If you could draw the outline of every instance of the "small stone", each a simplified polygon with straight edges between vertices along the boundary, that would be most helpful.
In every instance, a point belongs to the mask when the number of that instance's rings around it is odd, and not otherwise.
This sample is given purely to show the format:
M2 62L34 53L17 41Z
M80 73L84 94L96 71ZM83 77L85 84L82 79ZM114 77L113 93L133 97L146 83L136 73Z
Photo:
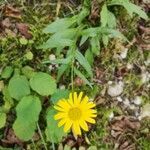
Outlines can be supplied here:
M140 117L141 119L145 117L150 117L150 103L148 103L144 105L141 112Z
M141 97L137 96L134 100L135 101L133 101L135 105L140 105L142 101Z
M131 104L130 107L131 110L135 110L136 106L135 108L135 105Z
M147 66L150 65L150 59L149 59L145 61L144 60L144 64Z
M114 113L112 111L109 116L109 120L112 120L114 117Z
M117 101L122 102L124 100L120 97L117 97Z
M107 93L108 91L108 95L110 95L112 97L119 96L123 91L123 86L124 86L123 82L120 81L119 83L115 83L114 85L109 85L108 89Z
M61 85L58 87L62 90L64 90L65 89L65 85Z
M50 64L48 68L50 72L51 71L53 70L53 66L51 65Z
M113 82L112 81L108 81L108 83L110 86Z
M141 78L141 80L143 84L148 82L150 80L149 75L149 73L147 72L143 72L141 75L142 80Z
M54 54L50 54L52 55L49 55L49 60L52 61L56 60L56 56Z
M125 106L129 106L130 104L129 100L126 98L125 99L123 102Z
M122 59L125 59L127 57L128 49L126 47L121 53L120 55Z
M126 69L130 69L129 70L133 68L133 65L128 63L126 67L128 68Z

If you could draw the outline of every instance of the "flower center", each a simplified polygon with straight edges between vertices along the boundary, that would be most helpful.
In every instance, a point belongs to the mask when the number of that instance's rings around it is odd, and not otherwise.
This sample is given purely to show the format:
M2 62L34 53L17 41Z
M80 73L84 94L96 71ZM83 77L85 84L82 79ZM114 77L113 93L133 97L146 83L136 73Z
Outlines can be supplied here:
M75 107L74 108L70 108L70 109L68 113L69 118L74 121L80 119L81 115L81 110L79 108Z

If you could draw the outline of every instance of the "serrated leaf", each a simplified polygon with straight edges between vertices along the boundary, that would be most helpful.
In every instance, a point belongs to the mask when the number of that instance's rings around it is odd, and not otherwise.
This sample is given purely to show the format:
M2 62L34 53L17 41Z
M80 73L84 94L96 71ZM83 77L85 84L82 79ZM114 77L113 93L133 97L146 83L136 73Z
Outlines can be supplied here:
M66 18L58 19L53 22L46 27L43 31L45 33L53 33L60 32L68 28L76 22L76 16L75 16L71 18Z
M58 100L66 98L66 100L69 96L69 90L63 90L59 89L52 95L50 100L51 100L53 104L55 104L59 101Z
M109 36L104 34L102 37L102 40L105 47L107 47L109 40Z
M81 53L81 51L80 53L77 49L76 51L76 56L75 57L81 65L87 72L90 76L91 78L93 76L92 69L89 63Z
M99 55L100 53L100 44L98 36L91 38L90 42L91 44L91 48L92 52L96 55Z
M84 6L82 10L77 17L77 21L79 25L81 24L82 20L84 20L86 16L88 16L90 11L88 11L90 10L85 7Z
M11 76L13 72L13 68L10 66L6 66L8 67L5 67L1 74L1 77L7 79Z
M121 0L113 0L108 4L111 5L120 5L124 7L128 12L131 17L133 14L134 13L138 14L140 17L146 20L148 19L148 17L146 13L141 9L142 8L130 2L128 1L130 0L123 0L125 1Z
M35 131L37 122L39 118L39 116L41 109L41 103L39 98L35 96L26 96L25 98L24 96L18 104L16 108L17 118L14 123L13 126L14 131L16 135L16 136L25 141L26 141L30 140L33 136Z
M55 92L56 88L56 83L55 81L49 74L41 72L39 72L35 74L30 80L30 84L31 88L39 94L43 96L46 96L51 95Z
M102 9L100 13L101 19L101 26L104 27L107 25L109 17L108 19L108 10L106 5L105 3L102 7Z
M114 28L115 29L117 25L117 23L116 18L114 14L108 10L108 19L109 17L108 22L108 27L110 28Z
M85 57L91 66L93 65L94 59L92 51L89 49L87 49L85 53Z
M51 61L47 60L49 61L45 61L42 63L46 63L59 64L69 64L71 61L73 57L71 54L70 56L69 56L66 58L62 59L58 59Z
M78 69L74 68L74 71L76 75L82 79L85 83L86 84L90 86L92 89L92 85L86 78Z
M59 81L60 78L68 68L70 66L67 64L62 64L58 69L57 77L57 81Z
M0 129L4 127L6 122L6 114L2 112L0 112Z
M8 89L9 92L11 97L17 100L19 100L23 97L30 94L30 90L29 83L26 77L24 76L15 76L11 78L9 82Z
M45 133L46 131L47 140L51 142L58 143L62 140L62 137L66 135L63 130L63 127L58 127L58 121L54 120L54 116L56 113L57 112L53 109L50 109L47 114L47 127Z
M72 29L61 30L61 31L56 33L49 38L45 43L38 47L39 48L45 49L50 48L63 48L69 46L71 46L74 42L74 40L73 40L75 36L77 33L77 28L70 28Z

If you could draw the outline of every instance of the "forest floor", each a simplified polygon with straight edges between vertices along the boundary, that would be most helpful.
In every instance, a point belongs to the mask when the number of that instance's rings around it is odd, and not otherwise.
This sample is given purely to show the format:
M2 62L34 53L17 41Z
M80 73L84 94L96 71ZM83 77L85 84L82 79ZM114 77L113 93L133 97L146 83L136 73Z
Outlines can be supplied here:
M90 127L90 132L76 139L70 134L64 138L61 142L55 145L57 150L63 150L63 145L65 150L72 148L79 148L79 150L89 149L90 150L110 150L114 149L119 150L150 150L150 69L150 21L145 21L137 17L130 18L122 8L118 17L117 28L129 39L129 43L125 43L118 39L112 39L109 43L107 47L102 46L99 55L94 58L92 69L94 75L91 81L93 84L93 90L84 84L81 78L77 77L74 78L74 86L77 91L84 91L95 102L98 113L96 120L96 124ZM41 63L45 60L56 55L51 51L43 51L36 48L47 39L47 35L42 33L42 29L57 18L62 18L75 15L81 9L81 2L75 0L57 1L48 2L48 0L40 1L9 0L5 1L0 2L0 74L6 66L11 66L14 68L21 68L27 66L31 66L34 70L51 73L55 79L57 72L57 66ZM8 114L6 126L0 129L0 150L5 150L33 149L33 142L24 142L16 137L12 129L12 123L15 116L15 109L13 106ZM70 80L65 74L57 84L57 87L61 89L70 89ZM149 4L143 0L135 3L143 8L148 15L150 15L150 4ZM0 106L2 103L3 96L1 92L4 85L8 83L7 79L0 78ZM37 149L44 149L42 143L38 134L35 137L35 142ZM92 22L96 21L96 20L99 15L96 11L88 19ZM41 120L40 125L44 135L44 123L46 122ZM93 11L97 9L95 4L93 4ZM81 51L84 53L84 46Z

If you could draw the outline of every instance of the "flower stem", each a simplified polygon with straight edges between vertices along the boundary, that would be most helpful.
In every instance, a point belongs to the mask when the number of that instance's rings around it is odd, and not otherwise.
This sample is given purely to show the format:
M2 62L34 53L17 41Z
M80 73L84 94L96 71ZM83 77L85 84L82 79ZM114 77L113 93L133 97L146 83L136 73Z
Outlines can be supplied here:
M46 144L46 143L43 136L40 128L38 122L37 125L38 131L40 136L45 149L46 150L48 150Z
M37 150L35 143L33 139L31 139L32 143L34 147L34 150Z

